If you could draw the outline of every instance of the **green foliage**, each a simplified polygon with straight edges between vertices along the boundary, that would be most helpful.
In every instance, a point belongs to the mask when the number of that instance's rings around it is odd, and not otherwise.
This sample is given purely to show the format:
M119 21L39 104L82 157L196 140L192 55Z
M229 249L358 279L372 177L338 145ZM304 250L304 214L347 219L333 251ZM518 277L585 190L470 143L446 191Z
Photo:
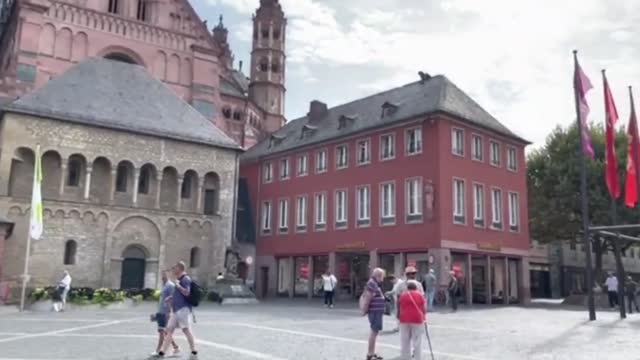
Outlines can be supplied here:
M47 300L51 298L51 297L47 289L43 288L37 288L31 293L30 298L31 300L36 301Z
M135 304L139 304L144 300L142 295L136 295L132 297L132 299Z
M161 294L161 290L157 289L153 291L152 298L155 301L159 301Z
M558 240L575 240L580 234L582 227L581 196L580 189L580 158L579 135L575 125L567 128L558 127L548 136L545 146L532 152L528 157L528 196L531 237L541 242L550 242ZM586 162L589 200L590 224L599 225L612 225L611 213L612 203L606 186L605 175L605 132L603 126L592 126L592 139L595 156L593 160L587 158ZM621 187L621 195L617 202L618 224L639 222L637 210L626 208L623 203L627 156L628 139L624 129L619 129L616 133L616 151L618 162L618 170Z

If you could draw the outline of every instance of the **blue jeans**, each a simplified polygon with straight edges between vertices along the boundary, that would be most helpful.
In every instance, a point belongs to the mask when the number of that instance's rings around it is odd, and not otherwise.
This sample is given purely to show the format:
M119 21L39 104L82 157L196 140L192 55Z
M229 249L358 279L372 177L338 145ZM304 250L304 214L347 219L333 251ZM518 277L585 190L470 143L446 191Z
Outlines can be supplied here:
M427 311L431 312L434 305L435 291L435 289L431 289L433 290L428 290L426 291L427 301Z

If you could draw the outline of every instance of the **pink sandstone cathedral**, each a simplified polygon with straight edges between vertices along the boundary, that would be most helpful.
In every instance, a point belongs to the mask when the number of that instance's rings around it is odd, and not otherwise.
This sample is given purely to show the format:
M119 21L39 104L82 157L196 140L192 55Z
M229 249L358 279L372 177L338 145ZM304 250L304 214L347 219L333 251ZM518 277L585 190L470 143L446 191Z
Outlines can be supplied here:
M278 0L262 0L253 18L253 42L249 77L243 74L241 62L238 69L234 68L234 56L227 40L228 32L221 20L211 31L198 16L188 0L0 0L0 105L40 87L49 80L87 57L101 57L141 65L166 84L245 148L250 147L266 135L278 129L284 124L285 88L285 55L286 19Z

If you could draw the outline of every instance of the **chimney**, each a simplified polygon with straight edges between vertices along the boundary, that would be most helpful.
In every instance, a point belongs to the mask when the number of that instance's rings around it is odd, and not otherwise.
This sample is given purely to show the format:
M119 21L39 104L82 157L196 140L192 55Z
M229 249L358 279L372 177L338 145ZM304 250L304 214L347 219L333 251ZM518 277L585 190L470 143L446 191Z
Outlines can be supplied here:
M309 119L310 122L317 122L323 119L328 113L328 109L326 104L317 100L313 100L312 102L311 100L309 112L307 115Z
M419 71L420 81L420 83L423 83L431 78L431 75L422 71Z
M241 59L239 62L239 72L242 72L243 65L243 61Z

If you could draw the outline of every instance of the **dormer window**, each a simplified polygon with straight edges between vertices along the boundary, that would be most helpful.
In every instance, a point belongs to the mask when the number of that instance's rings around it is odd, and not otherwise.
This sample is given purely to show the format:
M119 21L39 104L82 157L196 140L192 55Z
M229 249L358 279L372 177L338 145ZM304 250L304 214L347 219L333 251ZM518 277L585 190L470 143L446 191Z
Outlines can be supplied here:
M390 102L385 102L382 106L382 118L393 115L398 109L400 105Z
M271 136L269 146L269 148L271 148L276 146L280 144L285 138L284 136L274 135L276 134L272 135Z
M354 116L348 116L344 115L339 118L338 130L339 129L343 129L351 126L355 120L357 118Z
M301 139L309 138L310 137L314 134L317 129L317 127L310 125L306 124L308 125L304 125L301 131Z

